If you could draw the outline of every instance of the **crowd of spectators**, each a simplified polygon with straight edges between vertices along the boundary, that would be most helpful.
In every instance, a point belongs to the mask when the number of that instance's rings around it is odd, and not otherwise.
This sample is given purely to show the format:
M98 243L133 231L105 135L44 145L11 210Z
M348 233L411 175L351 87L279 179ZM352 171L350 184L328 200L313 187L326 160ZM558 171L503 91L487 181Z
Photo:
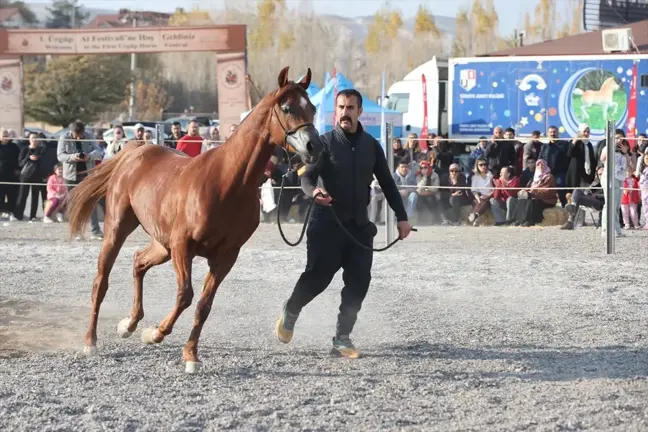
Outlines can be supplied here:
M409 135L404 144L397 138L392 141L395 170L392 177L401 188L401 195L409 216L416 224L471 225L478 226L485 213L491 212L496 226L512 225L527 227L542 223L546 209L560 206L568 212L568 220L561 228L567 230L573 229L582 207L596 213L605 235L605 192L596 188L604 187L606 167L606 139L593 144L590 140L590 128L582 123L576 137L568 140L560 138L558 128L554 126L549 127L546 138L537 130L525 141L517 139L513 128L496 127L492 138L482 136L464 163L452 150L451 141L433 135L424 142L414 134ZM615 201L617 235L623 235L621 228L627 229L648 228L648 192L630 190L648 187L648 158L645 154L648 141L645 134L640 134L635 142L627 142L623 129L617 129L615 135ZM368 210L371 222L384 223L384 197L378 183L374 181ZM470 207L467 219L462 219L461 207Z
M0 128L1 137L0 146L0 219L7 223L17 221L52 223L57 222L64 222L65 199L68 193L87 175L86 171L91 169L103 161L115 157L128 142L122 126L114 126L114 139L107 143L99 131L91 131L81 122L77 121L70 125L69 131L64 134L57 140L49 139L42 133L31 132L26 139L19 139L15 131ZM198 124L193 121L188 124L186 133L181 130L179 123L172 125L173 139L165 141L163 145L176 149L194 157L220 145L222 141L217 127L211 127L207 137L200 137ZM91 216L91 239L102 239L103 235L99 223L99 216L96 207ZM144 143L153 143L151 133L141 124L135 124L136 134L134 141ZM25 215L28 196L30 200L29 212ZM105 205L102 199L98 205L105 210ZM42 208L42 218L36 217ZM235 126L229 130L230 135L235 130Z
M568 212L568 220L561 228L574 229L581 207L599 215L598 222L605 228L605 191L598 189L604 186L606 163L606 140L590 143L589 126L581 125L577 136L570 140L560 139L557 127L551 126L545 138L538 130L525 142L516 138L514 130L496 127L492 138L482 137L467 158L460 158L446 137L431 135L425 142L411 133L403 144L400 138L393 139L394 180L399 187L409 217L415 224L470 225L479 226L486 213L490 213L496 225L534 226L543 220L545 210L559 205ZM0 217L6 221L22 221L63 222L65 195L84 178L83 172L118 154L127 142L123 129L116 125L113 140L108 143L85 128L84 123L76 122L57 140L49 140L42 134L30 133L27 139L19 139L13 131L1 128L0 155ZM615 208L618 214L616 233L622 236L622 229L648 228L648 191L634 191L630 189L648 188L648 139L642 133L635 142L627 143L623 130L618 129L615 138ZM299 164L280 158L267 183L275 188L271 196L278 205L261 215L268 221L275 211L286 221L297 221L289 215L292 207L297 206L297 220L303 221L311 200L298 188L300 182L296 169ZM200 136L197 122L190 122L185 133L179 123L172 125L172 137L163 144L194 157L223 143L218 127L211 127L206 137ZM384 195L375 179L369 193L368 218L375 223L384 223ZM91 217L92 238L102 238L96 208ZM143 125L136 125L135 141L152 142ZM278 187L286 173L284 193L280 203ZM467 219L462 219L462 208L470 208ZM44 214L38 219L39 201ZM29 213L25 214L29 196L30 200ZM565 190L551 190L558 186Z

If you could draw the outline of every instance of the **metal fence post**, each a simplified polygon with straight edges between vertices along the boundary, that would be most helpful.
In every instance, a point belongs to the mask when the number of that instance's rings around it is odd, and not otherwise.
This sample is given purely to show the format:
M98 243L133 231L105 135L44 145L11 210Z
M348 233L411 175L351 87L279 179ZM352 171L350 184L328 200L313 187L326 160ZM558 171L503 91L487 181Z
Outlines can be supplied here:
M616 214L617 210L615 204L615 154L616 147L615 132L615 126L613 121L608 121L606 127L606 185L605 185L607 193L605 205L606 205L606 214L607 220L606 227L606 242L608 255L615 253L615 242L616 228L615 223L617 215Z
M157 137L156 140L156 144L159 145L164 146L165 142L164 137L165 139L165 124L163 123L158 122L156 125L156 133Z
M395 239L395 215L385 198L383 201L383 213L385 216L385 232L387 245ZM385 152L390 173L394 173L394 166L393 147L391 143L393 138L393 123L387 122L385 126L386 127L385 140Z

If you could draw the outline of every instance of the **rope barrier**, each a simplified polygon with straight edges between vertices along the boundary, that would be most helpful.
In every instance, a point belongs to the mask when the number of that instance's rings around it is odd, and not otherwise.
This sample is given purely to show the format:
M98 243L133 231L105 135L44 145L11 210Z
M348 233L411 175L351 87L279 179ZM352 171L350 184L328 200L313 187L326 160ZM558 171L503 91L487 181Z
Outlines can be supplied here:
M396 137L393 139L398 139L402 141L435 141L458 142L477 142L484 141L477 138L467 137L463 138L441 138L440 136L435 138L418 138ZM524 143L532 141L531 137L521 137L521 139L515 138L510 139L506 138L487 138L485 141L489 142L510 141L516 141L522 143ZM94 138L93 139L87 138L81 139L67 138L62 138L67 141L93 142L100 141L100 139ZM63 137L44 138L36 137L35 141L58 141ZM579 137L566 137L564 138L557 138L557 140L570 142L576 139L583 139ZM643 137L635 137L631 138L623 138L627 141L637 141L644 140L648 141L648 139ZM225 143L227 140L209 140L206 138L198 135L206 141L214 143ZM14 141L29 141L28 137L23 138L15 137L7 139ZM548 142L551 138L547 137L543 137L537 141L539 141L544 144ZM172 138L168 139L163 138L163 142L172 142L176 143L180 141ZM134 140L134 138L126 140Z
M439 189L443 190L447 189L472 190L472 186L429 186L407 185L398 186L399 189L417 189L421 188L434 189ZM571 191L578 190L602 190L605 188L598 186L600 187L564 187L542 188L537 188L534 190L554 190L558 191L563 190ZM531 187L506 187L484 186L477 189L500 190L518 191L521 190L529 190ZM9 185L42 186L46 186L46 183L28 183L14 182L0 181L0 185ZM622 190L635 191L648 191L648 188L622 188ZM302 190L301 186L286 186L282 189L291 190ZM77 186L74 184L64 183L62 184L57 184L57 186ZM269 186L273 189L281 189L281 186ZM379 187L372 187L372 189L382 189ZM265 186L260 186L259 189L260 190Z
M516 141L521 143L533 141L532 137L519 137L523 139L513 138L490 138L482 139L469 137L455 138L443 138L439 136L434 138L421 138L395 137L392 139L396 139L408 141L445 141L452 142L456 141L460 142L473 141L477 142L484 141L490 142L507 141ZM582 137L564 137L566 138L559 137L554 140L570 142L574 140L582 140ZM635 141L644 140L648 141L648 138L642 137L624 138L623 139L627 141ZM547 137L542 137L538 140L542 143L548 142L551 138ZM592 140L587 139L588 141Z
M97 142L103 139L91 138L76 139L72 138L64 138L63 137L64 141L83 142ZM49 142L54 141L59 142L61 139L61 137L55 138L43 138L37 137L34 141L47 141ZM199 137L206 141L212 143L225 143L227 140L210 140L199 135L195 137ZM7 138L11 141L29 141L31 138ZM170 142L177 143L181 140L171 139L165 139L161 139L165 142ZM135 138L127 138L123 141L135 141ZM110 141L114 141L114 137ZM184 136L189 136L188 134Z

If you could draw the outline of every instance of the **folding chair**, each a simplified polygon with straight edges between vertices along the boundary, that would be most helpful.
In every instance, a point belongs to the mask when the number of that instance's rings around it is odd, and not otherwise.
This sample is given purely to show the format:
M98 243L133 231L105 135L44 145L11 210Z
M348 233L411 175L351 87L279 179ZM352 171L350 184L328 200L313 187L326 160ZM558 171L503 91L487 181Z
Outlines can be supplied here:
M583 222L585 222L587 216L589 213L590 218L596 229L600 227L601 218L600 217L600 211L592 207L580 206L577 214L574 220L579 220L580 217L583 216ZM598 217L598 222L594 217L595 213Z

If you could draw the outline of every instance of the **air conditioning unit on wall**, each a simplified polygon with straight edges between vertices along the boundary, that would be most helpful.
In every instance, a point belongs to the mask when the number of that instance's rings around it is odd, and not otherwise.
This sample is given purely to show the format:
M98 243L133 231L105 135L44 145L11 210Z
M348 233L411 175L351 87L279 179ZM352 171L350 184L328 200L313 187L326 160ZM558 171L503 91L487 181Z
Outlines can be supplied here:
M608 29L602 31L602 43L604 52L627 52L631 50L631 46L632 32L631 28L623 28L619 29Z

